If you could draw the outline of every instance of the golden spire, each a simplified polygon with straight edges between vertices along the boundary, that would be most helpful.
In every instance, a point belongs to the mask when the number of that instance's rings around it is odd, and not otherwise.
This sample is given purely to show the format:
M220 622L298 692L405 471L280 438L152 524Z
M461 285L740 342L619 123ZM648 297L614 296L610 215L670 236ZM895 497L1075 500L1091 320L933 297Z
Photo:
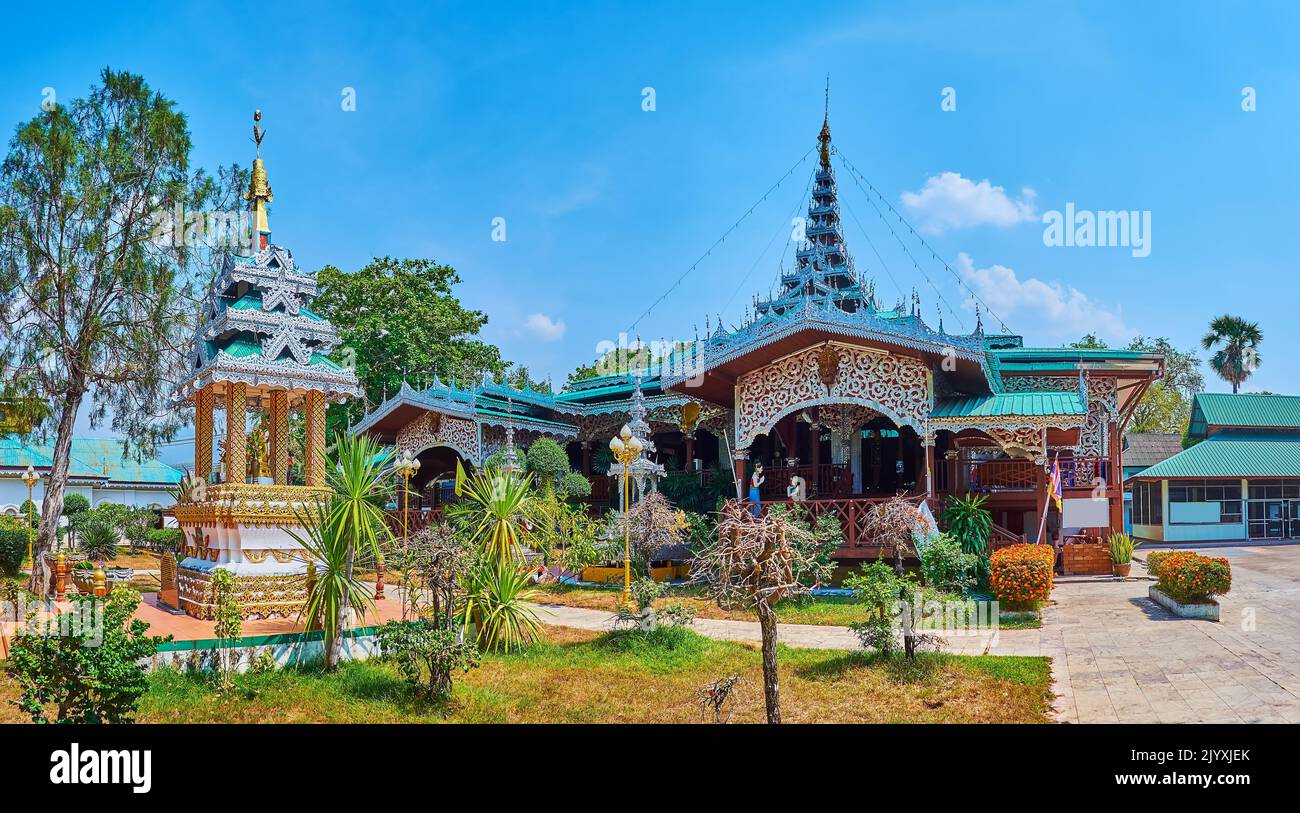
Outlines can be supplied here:
M270 227L266 205L273 201L272 192L260 153L260 146L266 132L259 126L261 115L260 110L256 110L254 115L253 136L256 147L256 156L253 163L249 187L242 197L252 203L254 240L254 249L265 249L269 242Z
M818 137L820 148L820 163L823 168L830 168L830 150L831 134L828 121L829 117L829 75L826 80L824 116L823 126Z

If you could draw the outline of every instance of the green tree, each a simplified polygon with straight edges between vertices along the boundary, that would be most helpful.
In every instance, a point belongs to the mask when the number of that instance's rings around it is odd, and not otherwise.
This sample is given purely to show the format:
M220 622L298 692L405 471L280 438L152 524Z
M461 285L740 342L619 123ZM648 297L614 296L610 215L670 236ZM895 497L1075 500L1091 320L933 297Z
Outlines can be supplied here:
M190 339L195 313L193 292L205 286L197 261L202 253L184 245L187 240L158 240L159 215L182 205L187 212L202 211L233 191L237 174L216 180L200 172L189 174L190 137L185 116L139 76L106 68L88 95L67 105L53 105L17 128L0 171L0 369L6 369L6 397L37 398L55 406L36 429L55 425L51 470L47 480L30 590L49 576L43 554L54 546L67 481L76 417L84 399L92 399L92 425L111 417L111 425L137 454L151 453L157 441L171 438L180 424L167 399L185 361L184 344Z
M354 363L366 397L330 410L327 426L328 437L342 430L347 422L357 420L384 397L398 391L403 380L414 382L439 376L444 382L454 378L462 386L484 372L495 374L506 370L498 349L475 338L488 320L483 312L464 308L452 291L461 278L453 268L428 259L399 259L377 258L355 272L347 272L326 265L317 275L319 293L313 304L314 310L334 323L341 341L333 357L342 364Z
M1257 323L1248 322L1240 317L1224 315L1216 318L1210 323L1209 330L1202 339L1202 346L1206 351L1215 350L1210 359L1210 365L1220 377L1231 384L1235 395L1240 387L1258 367L1261 361L1257 348L1262 341L1262 332Z
M1200 371L1200 358L1192 351L1178 351L1167 338L1149 338L1138 336L1130 342L1128 349L1161 354L1165 359L1165 370L1162 378L1152 383L1135 409L1129 431L1144 432L1185 433L1190 419L1192 397L1205 388L1204 378Z
M1087 334L1078 341L1074 342L1068 346L1072 349L1109 349L1109 345L1105 341L1090 333L1091 334Z
M559 479L570 471L568 457L563 448L551 438L539 438L531 444L526 453L527 471L533 474L535 481L543 492L551 493Z

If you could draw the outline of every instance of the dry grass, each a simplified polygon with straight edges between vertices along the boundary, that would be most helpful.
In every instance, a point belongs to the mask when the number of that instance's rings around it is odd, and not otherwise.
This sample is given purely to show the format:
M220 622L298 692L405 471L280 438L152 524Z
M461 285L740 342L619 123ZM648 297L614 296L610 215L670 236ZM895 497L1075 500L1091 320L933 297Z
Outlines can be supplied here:
M418 701L390 664L374 661L347 664L331 677L309 669L242 676L237 690L221 693L205 678L166 672L156 673L141 708L141 722L213 723L232 722L379 722L546 723L566 722L691 723L702 720L694 692L708 681L738 673L743 681L733 722L760 722L764 718L759 654L753 647L708 639L687 630L668 630L652 639L636 634L607 634L547 626L544 642L520 654L485 657L481 668L457 677L454 700L442 706ZM790 722L947 722L980 723L1041 722L1047 721L1049 670L1046 658L926 656L912 669L867 654L782 648L780 659L784 718ZM23 721L8 702L17 688L9 678L0 676L0 722Z
M778 618L781 623L844 626L865 620L866 611L862 604L849 597L814 597L800 602L782 602L777 605ZM571 587L549 584L537 586L535 602L615 612L621 596L620 589ZM724 610L694 587L676 587L669 589L656 603L657 607L669 603L678 603L693 609L699 618L751 621L757 620L752 610L742 608Z

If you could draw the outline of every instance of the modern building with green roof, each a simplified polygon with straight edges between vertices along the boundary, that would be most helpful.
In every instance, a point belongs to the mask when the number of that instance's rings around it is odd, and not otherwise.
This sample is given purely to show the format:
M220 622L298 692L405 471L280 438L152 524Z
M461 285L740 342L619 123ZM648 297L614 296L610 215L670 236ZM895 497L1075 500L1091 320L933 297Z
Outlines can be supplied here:
M1133 500L1133 534L1143 540L1172 543L1215 541L1300 539L1300 396L1202 393L1194 398L1188 436L1194 445L1137 473L1129 479Z
M171 490L182 478L182 471L152 458L124 457L122 443L116 440L101 438L75 438L72 444L68 486L65 493L85 496L93 506L107 503L163 509L172 505ZM37 504L43 499L43 488L51 467L52 445L23 439L19 434L0 435L0 514L17 515L27 498L27 489L20 478L30 464L41 478L32 493Z

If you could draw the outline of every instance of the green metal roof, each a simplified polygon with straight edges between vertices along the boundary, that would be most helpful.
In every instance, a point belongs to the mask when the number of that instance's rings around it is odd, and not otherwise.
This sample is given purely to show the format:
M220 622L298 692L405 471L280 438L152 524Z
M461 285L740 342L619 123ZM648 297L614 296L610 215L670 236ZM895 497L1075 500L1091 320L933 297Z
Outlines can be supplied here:
M950 417L957 418L1005 416L1010 415L1035 416L1068 415L1086 415L1087 409L1078 392L1039 392L937 399L932 417Z
M1300 396L1251 394L1199 393L1194 398L1189 433L1192 437L1204 437L1210 427L1279 428L1289 429L1300 428Z
M129 458L123 459L121 441L96 438L73 438L68 476L75 478L106 478L112 481L138 483L178 483L183 476L180 470L149 457L139 461ZM0 467L24 468L30 464L39 469L52 467L52 445L26 442L15 435L0 437Z
M584 401L603 398L620 397L630 397L636 388L634 384L613 384L598 387L558 393L555 397L556 401L567 402ZM656 381L652 383L643 381L642 388L643 394L649 395L658 393L661 389L659 383Z
M1141 479L1188 478L1269 478L1300 477L1300 432L1288 434L1226 431L1217 434L1141 472L1137 477Z

